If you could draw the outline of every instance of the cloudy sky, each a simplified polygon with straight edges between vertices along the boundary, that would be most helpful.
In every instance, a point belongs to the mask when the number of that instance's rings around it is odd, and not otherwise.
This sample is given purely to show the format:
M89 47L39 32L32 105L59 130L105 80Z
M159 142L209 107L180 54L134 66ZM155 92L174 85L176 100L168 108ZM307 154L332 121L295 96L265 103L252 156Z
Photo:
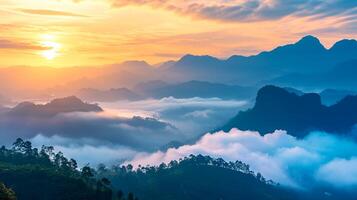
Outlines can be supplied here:
M197 54L208 54L220 57L226 57L233 54L241 54L248 55L256 53L262 50L268 50L281 44L294 42L304 35L311 34L318 36L327 47L331 46L333 42L342 38L356 38L357 34L356 20L357 10L357 1L349 0L214 0L76 0L2 0L0 7L0 66L19 65L48 66L60 67L78 65L96 65L114 63L132 59L146 60L151 63L156 63L172 59L176 59L186 53Z

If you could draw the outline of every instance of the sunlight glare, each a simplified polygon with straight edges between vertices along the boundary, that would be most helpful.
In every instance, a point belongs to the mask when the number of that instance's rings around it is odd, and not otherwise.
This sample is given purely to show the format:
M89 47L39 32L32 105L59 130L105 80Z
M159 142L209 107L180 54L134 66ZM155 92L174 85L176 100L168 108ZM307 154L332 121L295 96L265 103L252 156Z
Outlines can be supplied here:
M43 41L40 42L42 47L49 48L41 52L41 55L45 58L49 60L51 60L55 58L59 55L59 51L61 47L61 43L60 45L59 43L52 41L56 39L55 38L53 35L47 34L45 34L41 36L41 37Z

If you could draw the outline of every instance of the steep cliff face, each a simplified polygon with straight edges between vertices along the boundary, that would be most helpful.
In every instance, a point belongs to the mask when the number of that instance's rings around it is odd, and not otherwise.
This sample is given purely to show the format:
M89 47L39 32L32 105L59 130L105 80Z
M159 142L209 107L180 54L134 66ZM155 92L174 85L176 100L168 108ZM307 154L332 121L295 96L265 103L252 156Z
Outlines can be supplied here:
M238 128L244 130L250 130L259 131L262 135L278 129L286 130L291 134L298 137L303 137L310 131L316 130L340 133L348 132L357 122L357 96L348 96L346 97L336 104L329 107L322 104L319 94L313 94L315 93L299 95L289 92L285 89L273 86L266 86L261 89L258 92L255 105L252 109L242 112L241 112L222 128L227 131L233 128Z

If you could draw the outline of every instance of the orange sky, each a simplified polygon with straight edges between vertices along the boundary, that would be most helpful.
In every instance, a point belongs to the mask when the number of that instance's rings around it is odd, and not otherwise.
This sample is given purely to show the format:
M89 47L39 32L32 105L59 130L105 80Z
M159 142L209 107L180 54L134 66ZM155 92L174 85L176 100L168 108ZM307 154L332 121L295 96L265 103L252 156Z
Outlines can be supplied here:
M220 0L214 1L192 0L76 0L1 0L0 11L0 66L24 65L57 67L98 65L121 62L125 60L145 60L153 64L168 60L176 59L183 55L188 53L201 55L208 54L223 58L235 54L249 55L264 50L268 50L278 45L295 41L304 35L311 34L318 36L328 48L333 42L342 38L357 38L357 27L350 27L351 22L356 22L356 8L353 3L351 10L346 10L352 6L334 10L336 14L324 15L324 11L316 11L309 13L308 7L304 13L300 8L307 5L297 5L293 8L283 6L279 0L260 0L261 4L252 11L246 2L254 0ZM234 8L243 4L248 11L229 13L224 8ZM324 5L330 10L338 5Z

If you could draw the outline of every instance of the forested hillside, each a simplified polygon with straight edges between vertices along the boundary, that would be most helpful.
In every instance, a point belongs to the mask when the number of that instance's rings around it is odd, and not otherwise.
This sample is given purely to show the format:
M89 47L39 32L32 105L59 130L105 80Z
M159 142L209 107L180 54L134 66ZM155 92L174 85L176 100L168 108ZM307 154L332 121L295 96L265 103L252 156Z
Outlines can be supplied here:
M95 179L95 170L87 166L83 167L79 172L77 162L73 159L68 159L60 152L56 153L53 147L43 145L41 149L33 148L31 142L17 139L10 150L3 146L0 149L0 181L6 184L0 184L0 199L15 199L14 191L18 200L106 200L119 199L117 192L112 191L110 182L107 178ZM119 194L121 200L124 194ZM128 197L133 198L132 193ZM5 185L11 189L6 188Z
M168 164L162 164L156 167L152 166L142 167L135 169L131 165L118 167L111 169L107 169L103 168L98 171L99 175L107 177L112 181L113 186L123 189L125 192L132 191L142 200L192 200L196 199L215 200L223 199L228 200L250 199L269 200L273 199L280 200L295 199L295 191L286 189L271 181L267 180L258 173L256 174L250 170L249 166L239 161L233 162L226 162L222 159L214 159L208 156L197 155L197 156L192 155L178 161L172 161Z

